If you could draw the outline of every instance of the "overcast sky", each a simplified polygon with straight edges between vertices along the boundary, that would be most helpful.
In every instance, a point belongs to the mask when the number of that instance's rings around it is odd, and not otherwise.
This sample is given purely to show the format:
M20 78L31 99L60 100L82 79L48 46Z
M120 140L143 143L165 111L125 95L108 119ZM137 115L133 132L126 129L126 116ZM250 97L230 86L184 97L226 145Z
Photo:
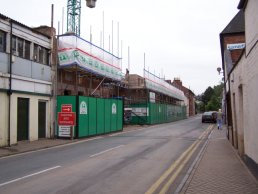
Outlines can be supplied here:
M101 42L101 34L104 29L104 47L107 51L112 50L112 41L113 43L113 54L118 56L118 22L119 24L119 57L123 58L122 65L124 73L128 66L128 47L130 47L130 73L135 73L143 76L144 58L144 52L146 57L145 64L146 69L155 74L172 80L178 76L182 81L184 86L191 89L196 95L204 92L207 87L217 85L221 81L222 77L218 75L216 68L221 65L221 60L219 34L226 26L238 11L237 6L240 0L129 0L97 0L95 9L86 8L86 0L82 0L81 37L87 40L90 40L90 28L92 28L92 40L95 45L100 46ZM66 12L67 0L1 0L0 13L5 15L30 27L36 27L42 25L50 25L51 21L51 4L55 4L54 25L58 32L58 20L60 24L59 33L66 32ZM64 20L62 23L62 11L64 8ZM112 39L112 20L113 22L113 42ZM103 12L104 14L104 27L103 29Z

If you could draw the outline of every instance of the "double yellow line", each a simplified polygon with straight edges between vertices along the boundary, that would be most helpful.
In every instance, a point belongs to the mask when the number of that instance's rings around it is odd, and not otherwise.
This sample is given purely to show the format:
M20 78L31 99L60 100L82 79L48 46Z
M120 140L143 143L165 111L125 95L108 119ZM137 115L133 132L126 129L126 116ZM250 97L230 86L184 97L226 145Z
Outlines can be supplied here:
M163 194L167 193L171 185L179 174L185 165L189 160L202 141L211 131L213 129L213 125L209 125L209 126L199 137L180 157L165 171L162 175L145 193L145 194L149 194L158 193L158 188L161 187L162 182L164 186L162 186L161 191L160 189L159 194ZM167 177L171 176L170 177L170 178ZM164 181L167 180L167 182Z

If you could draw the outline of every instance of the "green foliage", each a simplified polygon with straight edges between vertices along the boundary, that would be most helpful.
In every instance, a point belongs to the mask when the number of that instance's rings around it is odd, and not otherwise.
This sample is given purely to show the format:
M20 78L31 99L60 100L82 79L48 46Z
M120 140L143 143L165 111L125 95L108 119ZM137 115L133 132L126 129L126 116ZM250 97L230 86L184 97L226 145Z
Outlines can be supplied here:
M213 88L209 86L205 91L200 97L200 98L203 103L204 104L200 104L199 108L197 105L197 107L201 112L208 111L215 111L221 108L222 95L223 89L223 83L222 83L218 85L213 87Z

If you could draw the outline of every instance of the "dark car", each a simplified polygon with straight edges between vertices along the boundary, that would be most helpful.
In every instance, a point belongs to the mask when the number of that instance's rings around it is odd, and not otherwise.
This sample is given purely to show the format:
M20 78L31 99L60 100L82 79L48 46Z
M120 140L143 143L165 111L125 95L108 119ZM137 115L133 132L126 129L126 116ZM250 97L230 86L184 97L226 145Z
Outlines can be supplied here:
M204 112L202 115L202 123L207 122L209 122L216 123L217 117L217 112L215 111L211 111L207 112Z

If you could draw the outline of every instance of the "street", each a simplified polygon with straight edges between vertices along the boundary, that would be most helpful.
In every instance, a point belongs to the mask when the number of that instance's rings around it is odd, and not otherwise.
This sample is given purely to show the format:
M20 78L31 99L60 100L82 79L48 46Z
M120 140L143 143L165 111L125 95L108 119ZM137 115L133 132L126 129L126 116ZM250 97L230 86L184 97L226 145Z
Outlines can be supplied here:
M188 170L208 136L213 126L207 123L202 124L199 115L185 120L143 128L138 130L98 137L92 140L45 150L7 157L0 159L0 193L106 193L158 193L175 192L178 187L184 178Z

